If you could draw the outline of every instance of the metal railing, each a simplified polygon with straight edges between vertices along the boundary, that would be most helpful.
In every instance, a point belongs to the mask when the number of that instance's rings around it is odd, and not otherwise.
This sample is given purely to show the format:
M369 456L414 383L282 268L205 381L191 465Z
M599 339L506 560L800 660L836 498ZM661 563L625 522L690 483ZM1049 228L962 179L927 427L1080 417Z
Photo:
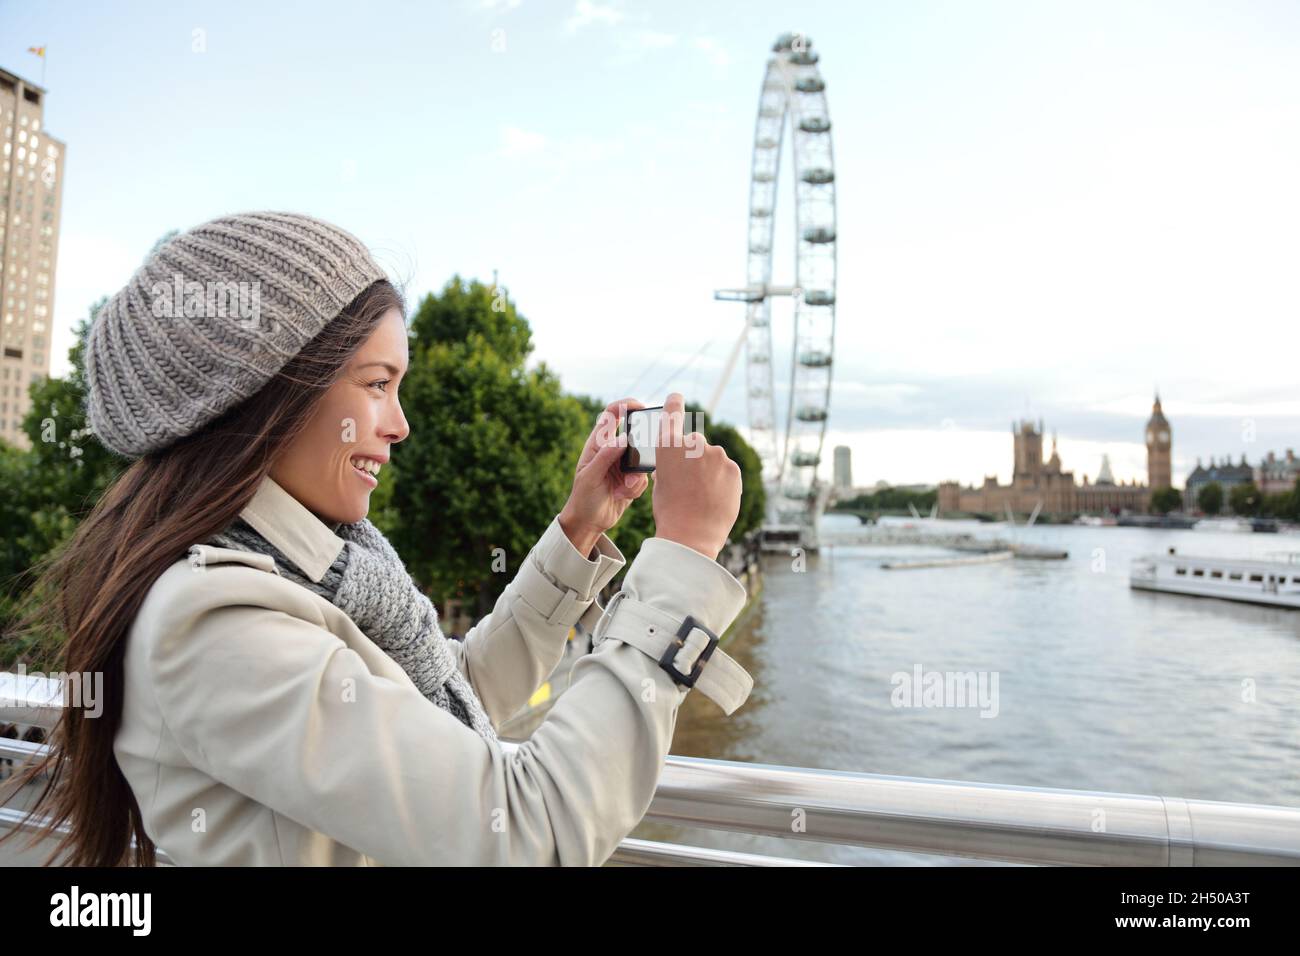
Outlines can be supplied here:
M798 768L669 755L645 820L656 823L744 833L762 837L1007 862L1046 865L1193 866L1300 865L1300 809L1155 796L1014 786ZM617 865L771 866L824 864L802 860L627 838L608 861ZM47 695L36 701L15 698L0 679L0 725L9 723L51 727L53 713ZM0 737L0 757L21 760L44 752L45 745ZM0 809L0 829L15 825L22 812ZM521 744L502 740L507 753Z

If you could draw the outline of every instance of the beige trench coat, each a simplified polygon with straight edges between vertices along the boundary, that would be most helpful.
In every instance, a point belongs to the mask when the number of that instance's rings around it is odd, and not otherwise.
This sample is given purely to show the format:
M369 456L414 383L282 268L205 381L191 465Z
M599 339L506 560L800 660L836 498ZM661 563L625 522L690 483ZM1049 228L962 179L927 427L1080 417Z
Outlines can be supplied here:
M554 518L488 616L450 646L495 726L517 713L560 661L574 622L600 628L601 642L573 666L570 684L535 733L511 756L426 699L399 666L331 602L279 575L272 557L198 544L152 585L127 637L123 720L113 750L139 804L149 838L181 865L599 865L640 821L652 799L687 688L675 682L658 661L659 649L688 614L718 635L730 625L747 600L744 587L717 562L675 541L646 539L619 595L604 609L593 597L626 562L616 546L603 535L591 559L579 554ZM319 581L344 545L329 527L268 476L242 516L307 574ZM729 714L747 696L753 680L716 648L699 678L729 679L728 695L709 693ZM696 629L676 665L688 672L705 637Z

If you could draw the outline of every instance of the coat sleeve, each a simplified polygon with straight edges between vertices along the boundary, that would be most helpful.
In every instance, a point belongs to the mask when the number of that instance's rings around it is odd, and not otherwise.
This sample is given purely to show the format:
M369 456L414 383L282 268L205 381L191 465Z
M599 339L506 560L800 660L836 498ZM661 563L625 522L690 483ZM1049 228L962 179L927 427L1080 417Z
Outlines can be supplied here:
M491 613L480 620L461 641L449 640L460 670L472 684L495 728L519 711L563 658L570 629L591 607L596 595L627 562L607 535L600 535L593 559L581 555L564 532L556 516L527 556L514 578L498 598Z
M653 538L644 542L624 581L625 600L605 614L606 641L574 664L569 685L536 731L510 755L425 699L413 685L374 675L358 654L323 626L252 597L267 590L245 576L266 573L248 568L212 568L161 610L148 664L163 720L186 758L198 769L260 803L386 865L600 865L639 822L651 802L672 739L678 708L688 691L671 680L652 658L619 638L637 625L619 613L632 600L681 617L691 614L720 634L744 607L745 588L718 563L676 542ZM245 603L230 603L234 588Z

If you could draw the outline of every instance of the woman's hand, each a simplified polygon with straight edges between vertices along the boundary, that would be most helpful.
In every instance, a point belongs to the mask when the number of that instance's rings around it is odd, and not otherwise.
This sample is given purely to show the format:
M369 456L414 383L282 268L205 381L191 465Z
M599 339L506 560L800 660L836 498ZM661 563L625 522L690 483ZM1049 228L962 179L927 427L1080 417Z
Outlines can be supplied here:
M645 408L644 404L632 397L610 402L602 412L580 455L570 496L559 516L560 525L577 550L585 557L590 555L601 535L616 524L632 500L640 496L649 485L647 475L639 473L623 473L620 461L628 436L617 434L617 427L627 410Z

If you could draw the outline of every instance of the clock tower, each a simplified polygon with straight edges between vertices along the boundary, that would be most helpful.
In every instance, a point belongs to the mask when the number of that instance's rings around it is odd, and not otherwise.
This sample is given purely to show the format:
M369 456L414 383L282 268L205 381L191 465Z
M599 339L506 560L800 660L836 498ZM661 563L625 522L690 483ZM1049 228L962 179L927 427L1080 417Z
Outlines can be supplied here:
M1163 415L1159 397L1156 393L1151 416L1146 427L1146 443L1148 458L1148 485L1152 491L1172 485L1171 474L1171 447L1172 441L1170 425Z

